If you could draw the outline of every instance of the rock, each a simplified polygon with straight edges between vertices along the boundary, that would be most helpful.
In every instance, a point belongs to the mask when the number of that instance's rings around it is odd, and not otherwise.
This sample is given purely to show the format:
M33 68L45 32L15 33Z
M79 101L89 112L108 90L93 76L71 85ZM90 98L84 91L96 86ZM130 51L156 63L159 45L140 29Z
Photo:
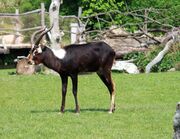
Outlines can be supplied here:
M177 70L174 68L172 68L167 71L169 72L173 72Z
M178 102L176 107L176 111L174 117L173 122L174 134L173 139L180 139L180 102Z
M16 73L18 74L31 75L35 73L35 65L32 65L28 64L28 59L24 58L25 59L21 59L17 61L16 69Z
M139 72L138 68L137 67L134 63L129 63L129 61L115 61L115 62L112 67L112 70L125 71L128 73L133 74L138 74Z

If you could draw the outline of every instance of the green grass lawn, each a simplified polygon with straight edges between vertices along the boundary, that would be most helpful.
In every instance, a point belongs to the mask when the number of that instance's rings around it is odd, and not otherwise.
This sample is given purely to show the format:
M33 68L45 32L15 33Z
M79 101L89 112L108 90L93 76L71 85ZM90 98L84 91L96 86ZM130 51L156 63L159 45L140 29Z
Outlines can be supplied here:
M74 114L74 99L71 91L72 89L70 79L69 82L68 91L66 101L66 110L64 114L58 114L61 101L61 82L58 76L50 75L44 75L22 76L12 75L10 74L16 70L0 70L0 138L3 139L27 139L40 138L44 139L48 138L59 139L168 139L172 138L173 129L172 124L176 104L180 99L180 72L131 75L125 74L113 73L113 78L116 84L116 110L114 114L108 114L109 102L110 104L109 94L105 86L95 74L89 75L83 75L79 76L79 89L78 94L81 111L80 115L78 116Z

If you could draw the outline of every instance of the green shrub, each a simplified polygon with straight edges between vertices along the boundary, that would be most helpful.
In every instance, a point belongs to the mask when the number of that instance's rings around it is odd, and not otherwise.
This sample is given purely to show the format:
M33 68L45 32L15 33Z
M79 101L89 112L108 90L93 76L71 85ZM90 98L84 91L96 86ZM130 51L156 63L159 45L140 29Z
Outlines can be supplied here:
M180 69L177 63L180 63L180 44L176 44L178 45L174 45L168 54L166 54L164 58L158 63L152 67L151 71L154 72L161 72L166 71L174 67L177 67L177 69ZM147 52L135 52L128 54L123 57L123 60L134 59L135 59L135 63L138 67L141 72L144 72L145 70L146 65L155 58L158 54L163 48L164 47L159 46L155 46L153 49Z

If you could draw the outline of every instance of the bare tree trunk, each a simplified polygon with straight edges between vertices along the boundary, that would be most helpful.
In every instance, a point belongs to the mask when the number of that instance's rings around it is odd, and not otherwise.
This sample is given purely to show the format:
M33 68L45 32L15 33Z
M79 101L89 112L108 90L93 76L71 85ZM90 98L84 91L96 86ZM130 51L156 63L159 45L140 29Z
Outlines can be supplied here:
M156 64L160 62L167 53L172 45L173 45L174 41L175 40L172 40L168 41L164 48L151 62L147 65L145 70L147 74L148 73L150 72L152 67Z
M178 31L180 30L176 31L170 34L165 38L163 42L167 42L165 45L164 49L146 66L145 72L148 73L150 72L152 67L156 64L159 63L168 52L172 45L175 43L180 41L179 37L180 35L180 31ZM169 41L166 41L167 40Z
M17 16L16 17L16 21L15 28L16 32L15 37L13 43L17 44L18 43L18 39L17 39L20 35L19 31L20 27L20 23L19 14L19 10L17 8L15 13Z
M52 25L53 23L53 27L51 31L51 36L52 34L51 39L52 47L55 49L59 49L60 45L61 38L59 28L59 17L60 1L62 0L52 0L51 4L49 8L50 24Z
M61 39L61 35L59 29L59 17L60 3L61 5L63 1L61 0L51 0L51 4L49 8L49 14L50 22L51 26L53 23L53 27L51 31L51 36L50 38L51 42L51 46L52 48L57 50L58 49L61 47L60 44ZM46 74L58 74L54 71L49 69L45 69Z

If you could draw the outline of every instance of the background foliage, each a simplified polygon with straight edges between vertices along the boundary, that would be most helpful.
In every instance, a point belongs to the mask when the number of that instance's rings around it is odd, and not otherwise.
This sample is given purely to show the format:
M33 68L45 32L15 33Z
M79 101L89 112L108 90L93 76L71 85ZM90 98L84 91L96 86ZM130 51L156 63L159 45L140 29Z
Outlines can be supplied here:
M163 59L160 63L157 64L152 67L152 71L155 72L159 72L166 71L174 67L177 67L177 71L179 67L180 55L180 44L177 44L173 46L170 51ZM134 59L136 64L141 72L144 72L145 70L146 65L155 58L158 54L163 48L163 46L154 46L156 47L152 47L152 50L144 53L142 52L136 52L128 54L123 57L124 60Z
M62 6L61 4L60 13L62 15L77 15L78 11L78 7L82 7L83 9L83 15L86 16L103 12L108 12L114 10L118 10L122 12L149 8L155 8L160 10L160 11L149 13L148 17L149 16L155 20L156 18L157 20L161 19L161 23L165 24L169 24L175 26L179 26L180 22L180 17L179 19L180 13L180 1L178 0L143 0L145 1L139 0L132 1L130 0L90 0L92 1L86 0L64 0ZM20 12L25 12L39 8L40 8L40 3L43 2L45 3L45 7L47 11L49 10L49 6L51 2L51 0L35 0L37 1L31 0L1 0L0 3L0 12L15 12L16 8L20 9ZM101 24L102 28L108 26L112 24L123 24L128 22L135 23L144 20L142 17L124 16L120 14L115 14L117 15L111 15L113 19L113 20L108 18L111 18L107 15L104 15L103 19L110 21L110 23L101 22ZM99 24L97 20L98 19L91 19L88 26L94 29L99 28ZM144 11L140 11L139 14L144 14ZM153 24L149 24L150 27ZM135 27L130 27L133 28Z
M120 0L68 0L64 0L60 8L60 15L77 15L78 11L78 7L82 6L83 10L83 16L95 15L99 13L107 12L117 10L123 13L129 11L137 11L136 13L140 15L144 15L144 9L159 9L153 12L148 11L148 17L152 18L153 20L157 20L160 24L148 23L148 28L153 28L157 29L162 28L161 24L166 25L175 26L177 27L180 26L180 1L178 0ZM121 14L112 14L110 18L110 16L107 14L102 17L105 21L106 20L110 22L101 22L103 21L98 22L97 18L91 18L87 25L88 29L99 29L99 28L103 29L111 26L112 25L121 25L129 23L131 24L135 24L140 22L144 22L144 18L136 16L136 17L131 15L125 16ZM6 12L10 13L14 13L16 8L20 9L20 13L29 11L34 10L40 7L40 3L44 1L46 10L47 12L49 9L49 5L51 4L51 0L0 0L0 13ZM141 70L144 70L145 65L153 58L154 58L162 48L159 48L154 50L149 53L136 53L130 54L124 57L125 59L134 57L137 59L136 64L139 66ZM153 67L153 71L165 71L170 68L177 64L175 61L179 61L179 52L174 52L167 55L160 64ZM22 19L22 22L27 21L24 25L24 27L31 27L32 25L31 21L35 21L35 25L41 24L36 19L40 16L36 15L35 17L34 14L32 18L27 17L27 18ZM135 25L130 25L126 26L126 30L133 32L139 28ZM67 24L66 28L70 25L66 23L71 20L64 20L62 24ZM11 27L11 23L5 26L7 28ZM164 26L165 29L170 26ZM24 39L29 40L29 37ZM30 34L33 32L27 32ZM112 21L111 17L114 19ZM64 37L68 37L67 35ZM4 61L10 61L9 60Z
M94 15L98 14L99 13L108 12L114 10L121 10L125 7L122 6L124 6L124 2L123 1L119 2L116 0L98 0L100 1L94 0L91 1L87 0L82 0L83 16ZM107 21L112 21L108 23L106 22L98 22L98 20L94 18L93 17L89 23L89 25L92 29L108 27L112 24L112 25L115 24L120 24L122 23L121 20L122 15L118 14L115 17L115 18L112 17L107 14L105 15L101 15L103 16L102 18ZM110 19L113 18L113 20Z

